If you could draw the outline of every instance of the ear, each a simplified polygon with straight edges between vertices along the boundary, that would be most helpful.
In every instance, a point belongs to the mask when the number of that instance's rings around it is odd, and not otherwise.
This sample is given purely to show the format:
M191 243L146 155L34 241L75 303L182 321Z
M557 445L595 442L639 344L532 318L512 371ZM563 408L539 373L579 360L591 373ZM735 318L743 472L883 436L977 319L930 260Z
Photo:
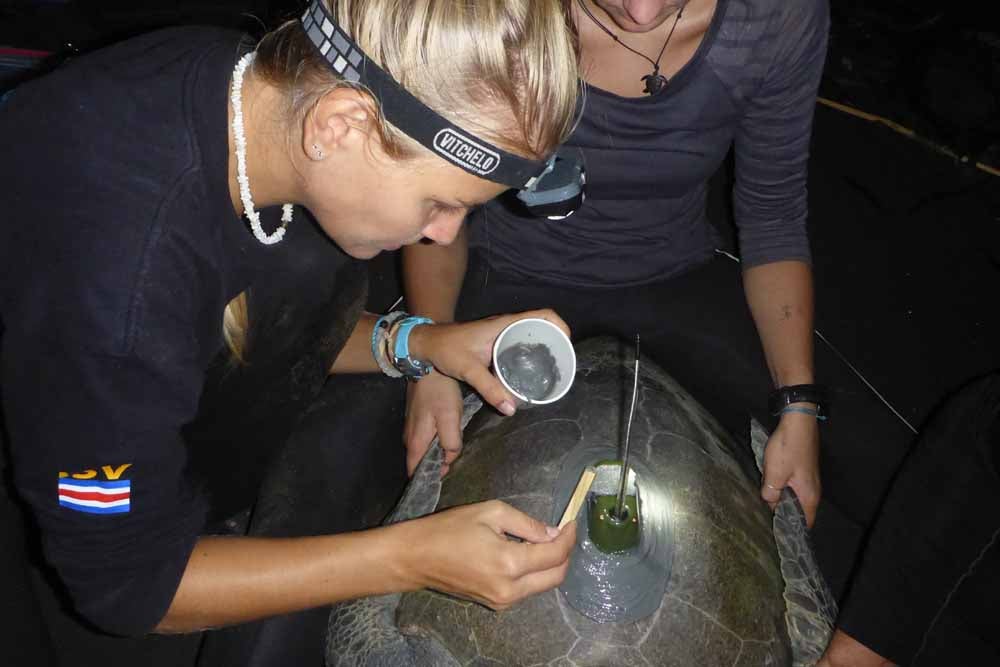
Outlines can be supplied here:
M313 161L321 161L343 147L350 141L357 138L368 138L373 130L376 114L374 104L370 97L362 92L350 87L341 87L324 94L305 118L302 135L302 148L305 155Z

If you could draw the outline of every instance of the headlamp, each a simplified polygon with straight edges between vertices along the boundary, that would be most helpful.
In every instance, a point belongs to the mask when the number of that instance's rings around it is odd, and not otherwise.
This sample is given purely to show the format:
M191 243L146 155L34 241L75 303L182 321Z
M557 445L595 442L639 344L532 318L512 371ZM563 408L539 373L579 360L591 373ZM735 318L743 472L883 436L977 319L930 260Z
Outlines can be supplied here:
M518 190L516 197L529 214L555 221L565 219L574 213L584 203L586 178L584 165L580 155L572 149L563 146L550 158L548 167L531 186Z

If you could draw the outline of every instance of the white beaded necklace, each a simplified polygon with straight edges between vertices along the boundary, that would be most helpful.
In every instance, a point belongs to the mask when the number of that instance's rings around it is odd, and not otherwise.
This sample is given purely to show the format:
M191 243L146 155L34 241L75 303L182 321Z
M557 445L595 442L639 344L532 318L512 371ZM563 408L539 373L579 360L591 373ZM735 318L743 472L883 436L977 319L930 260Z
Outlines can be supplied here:
M246 140L242 107L242 85L245 71L255 58L255 51L247 54L236 64L233 74L231 98L233 109L233 130L237 164L237 177L244 213L249 220L252 232L259 242L265 245L274 245L285 237L287 225L291 222L293 215L293 204L284 204L282 208L281 226L269 236L262 228L259 214L255 209L249 186L246 163Z

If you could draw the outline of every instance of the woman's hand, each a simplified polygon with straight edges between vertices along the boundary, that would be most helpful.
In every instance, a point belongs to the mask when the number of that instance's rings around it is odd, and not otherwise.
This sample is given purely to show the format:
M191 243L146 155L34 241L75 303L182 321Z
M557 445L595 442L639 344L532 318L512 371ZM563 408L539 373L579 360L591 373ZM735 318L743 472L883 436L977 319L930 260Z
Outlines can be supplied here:
M821 485L819 471L819 435L817 419L812 415L790 412L783 415L778 426L769 439L765 449L763 477L761 496L773 510L780 498L781 490L787 485L794 490L805 513L808 527L812 527L821 495ZM816 407L804 403L804 407Z
M429 588L477 602L497 610L504 609L529 596L558 586L564 580L575 541L575 521L559 531L499 501L490 501L456 508L397 525L406 548L400 551L410 588ZM510 539L508 535L525 540L521 542Z
M410 385L407 390L406 414L403 436L407 454L406 462L408 475L412 476L415 469L427 451L435 435L439 435L439 443L445 455L441 471L442 476L448 472L450 465L460 454L462 447L461 419L463 408L461 390L457 381L439 372L435 372Z
M162 633L189 632L285 614L345 600L430 587L501 609L533 594L552 588L564 579L575 540L575 523L559 532L501 502L494 501L461 507L386 527L334 535L292 538L236 537L203 537L198 540L168 611L155 630ZM524 544L507 538L507 534L524 539Z
M560 327L568 336L571 332L564 322L551 308L493 317L465 323L454 323L420 326L413 329L410 338L411 354L416 358L430 362L438 372L471 385L488 403L507 416L513 415L515 411L514 399L490 371L493 343L500 332L511 323L525 318L542 318Z
M462 399L457 380L466 382L489 403L504 415L512 416L516 409L513 397L490 371L493 343L503 328L518 320L528 318L542 318L556 324L569 336L569 328L555 312L548 308L516 314L493 317L471 322L429 325L414 327L410 339L411 354L418 359L429 361L435 368L434 372L408 388L406 421L404 429L408 474L412 474L436 434L445 453L445 463L441 473L445 474L462 449L461 425Z

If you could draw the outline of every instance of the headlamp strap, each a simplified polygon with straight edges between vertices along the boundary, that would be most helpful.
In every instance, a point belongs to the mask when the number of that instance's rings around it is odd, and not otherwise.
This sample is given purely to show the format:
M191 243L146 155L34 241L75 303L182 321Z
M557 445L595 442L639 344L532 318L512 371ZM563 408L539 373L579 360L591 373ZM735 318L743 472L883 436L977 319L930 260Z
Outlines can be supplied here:
M323 0L313 0L301 18L301 24L312 44L333 70L347 81L366 87L380 104L384 117L411 138L466 171L482 178L518 189L525 187L547 170L548 160L531 160L515 155L474 136L450 122L415 97L366 55L356 43L337 25Z

